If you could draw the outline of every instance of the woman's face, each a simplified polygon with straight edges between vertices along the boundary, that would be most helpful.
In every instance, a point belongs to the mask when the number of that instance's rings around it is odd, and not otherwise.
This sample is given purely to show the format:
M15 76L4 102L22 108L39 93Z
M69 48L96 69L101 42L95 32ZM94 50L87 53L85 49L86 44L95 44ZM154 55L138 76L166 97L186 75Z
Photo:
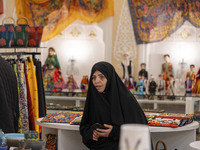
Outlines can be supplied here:
M92 76L92 80L93 84L97 90L98 92L102 93L105 89L107 83L107 79L106 78L101 72L97 70L97 71L94 72Z

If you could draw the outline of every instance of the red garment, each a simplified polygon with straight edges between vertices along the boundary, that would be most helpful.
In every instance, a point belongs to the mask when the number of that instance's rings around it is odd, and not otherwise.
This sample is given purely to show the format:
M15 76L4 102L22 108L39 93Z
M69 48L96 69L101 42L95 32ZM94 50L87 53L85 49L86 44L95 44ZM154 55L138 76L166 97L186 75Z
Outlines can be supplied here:
M0 0L0 15L4 13L3 6L3 0Z
M26 82L27 90L27 94L28 108L29 122L29 129L31 130L35 130L35 123L33 115L33 112L31 99L29 86L28 81L26 68L26 64L24 64L24 70Z

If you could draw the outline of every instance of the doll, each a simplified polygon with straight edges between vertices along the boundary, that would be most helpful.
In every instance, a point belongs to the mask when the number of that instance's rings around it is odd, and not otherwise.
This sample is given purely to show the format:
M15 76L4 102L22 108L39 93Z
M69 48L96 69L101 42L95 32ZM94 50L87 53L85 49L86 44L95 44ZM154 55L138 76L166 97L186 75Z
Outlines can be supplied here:
M82 92L87 92L88 88L88 85L89 81L88 80L88 76L87 75L83 76L83 77L81 81L81 87L80 87Z
M188 76L190 81L191 80L192 84L191 91L192 89L192 93L194 93L194 89L196 81L196 72L194 71L195 67L195 65L191 64L190 67L190 72L189 70L186 74L186 79Z
M174 98L175 100L175 81L173 75L170 75L170 78L168 86L168 98L173 100Z
M148 80L148 72L146 70L146 64L145 63L141 63L141 70L139 72L139 76L144 76L145 79Z
M150 93L149 99L153 100L156 92L157 85L153 76L152 77L151 82L149 84L149 95Z
M163 100L164 100L165 92L165 80L163 80L163 76L161 73L159 76L159 79L157 83L158 83L158 99Z
M140 98L140 95L143 95L143 90L144 82L141 78L141 76L138 76L138 81L136 81L136 95L137 93Z
M185 92L186 90L185 96L192 96L192 81L188 78L190 77L186 77L185 86Z
M172 63L169 62L170 56L169 54L165 54L164 57L165 63L162 64L161 73L163 76L163 78L166 82L166 91L168 88L168 84L170 79L169 79L171 74L172 75L174 76L174 72Z
M64 88L65 84L65 83L62 76L59 62L57 56L57 55L54 48L52 47L49 48L49 49L47 58L44 65L43 66L43 79L44 87L45 91L60 91Z
M133 74L132 76L133 72L133 64L131 60L129 60L129 56L128 53L125 53L124 55L124 59L121 64L122 66L123 71L123 75L122 79L125 84L128 88L128 89L132 89L133 87Z
M143 93L146 98L147 93L148 94L147 90L148 86L148 82L144 75L142 75L141 78L143 81Z
M194 93L198 95L200 94L200 67L196 75L196 82L195 86Z
M77 85L76 81L74 79L73 75L70 75L68 78L68 80L66 84L66 88L67 88L69 92L73 92L74 90L79 88Z

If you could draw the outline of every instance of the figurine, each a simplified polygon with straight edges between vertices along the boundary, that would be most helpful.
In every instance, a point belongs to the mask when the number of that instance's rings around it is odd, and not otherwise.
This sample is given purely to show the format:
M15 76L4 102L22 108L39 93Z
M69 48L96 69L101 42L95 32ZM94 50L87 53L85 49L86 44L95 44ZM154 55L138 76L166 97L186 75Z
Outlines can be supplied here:
M168 94L167 94L169 99L174 100L175 98L175 81L173 75L170 75L170 77L168 87Z
M73 92L74 90L79 88L77 85L76 81L74 79L73 75L70 75L68 78L67 85L66 83L66 88L67 88L69 92Z
M170 56L169 54L165 54L164 57L165 63L162 64L161 73L162 75L163 73L163 78L166 82L166 90L168 90L168 86L170 75L173 75L174 77L174 72L172 63L169 62Z
M185 92L186 90L185 96L192 96L192 81L188 78L190 77L186 77L185 86Z
M198 95L200 94L200 67L196 75L196 81L194 93Z
M146 64L145 63L141 63L141 70L139 72L139 76L144 76L147 81L148 79L148 72L146 70Z
M88 85L89 81L88 80L88 76L87 75L83 76L83 77L81 81L81 87L80 87L82 92L87 92L88 88Z
M123 71L123 75L122 79L125 84L128 88L128 89L132 89L133 87L133 74L132 76L133 72L133 64L131 60L129 60L129 56L128 53L125 53L124 55L124 59L121 64L122 66Z
M154 100L154 98L156 91L157 85L153 76L152 77L151 82L149 84L149 95L150 93L149 99Z
M61 74L61 72L60 65L58 60L57 55L54 48L52 47L50 47L48 51L48 55L44 65L43 66L43 79L44 87L45 91L60 91L64 88L65 84L65 83Z
M194 89L196 81L196 72L194 71L195 67L195 65L191 64L190 67L190 71L187 72L186 77L187 78L188 76L190 81L191 80L192 84L191 91L192 89L192 93L194 93Z
M142 75L141 78L143 81L143 91L144 97L146 97L148 93L147 90L148 86L148 82L144 75Z
M158 83L158 99L163 100L164 100L165 92L165 86L166 88L165 84L165 80L163 80L163 76L161 73L159 76L159 79L157 83Z
M138 98L142 98L141 95L143 95L143 90L144 82L141 78L141 76L138 76L138 81L136 81L136 93L138 96Z

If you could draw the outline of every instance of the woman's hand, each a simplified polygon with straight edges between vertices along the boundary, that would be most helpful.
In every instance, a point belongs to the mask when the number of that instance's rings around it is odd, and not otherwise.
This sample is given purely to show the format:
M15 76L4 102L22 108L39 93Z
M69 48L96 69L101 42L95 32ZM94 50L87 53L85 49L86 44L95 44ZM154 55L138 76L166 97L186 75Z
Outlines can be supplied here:
M99 136L97 131L95 130L93 130L93 139L94 141L98 141L98 138L101 136Z
M96 129L96 130L95 134L96 132L98 136L101 137L108 137L110 133L112 130L113 127L114 126L105 124L103 125L109 129Z

